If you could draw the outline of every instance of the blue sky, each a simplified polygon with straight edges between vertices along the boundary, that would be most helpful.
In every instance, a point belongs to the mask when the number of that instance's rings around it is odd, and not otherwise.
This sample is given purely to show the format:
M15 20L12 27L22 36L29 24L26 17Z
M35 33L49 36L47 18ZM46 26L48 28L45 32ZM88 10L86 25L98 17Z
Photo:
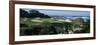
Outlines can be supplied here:
M28 8L24 9L28 11L29 10L38 10L40 12L50 16L90 16L90 12L88 11L81 11L69 10L56 10L44 9L26 9Z

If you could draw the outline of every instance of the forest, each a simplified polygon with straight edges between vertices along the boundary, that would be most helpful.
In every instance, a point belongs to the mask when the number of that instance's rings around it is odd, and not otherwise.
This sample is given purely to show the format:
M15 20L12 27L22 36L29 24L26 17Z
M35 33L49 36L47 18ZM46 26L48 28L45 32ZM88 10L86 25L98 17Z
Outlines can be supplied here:
M84 19L80 17L77 18L73 17L69 18L65 18L62 16L63 17L58 16L52 17L54 16L50 16L46 14L39 12L38 10L34 10L33 8L33 10L25 11L24 9L20 9L20 36L36 35L47 35L62 34L73 34L86 33L90 33L90 19ZM75 18L76 19L71 19L71 18Z

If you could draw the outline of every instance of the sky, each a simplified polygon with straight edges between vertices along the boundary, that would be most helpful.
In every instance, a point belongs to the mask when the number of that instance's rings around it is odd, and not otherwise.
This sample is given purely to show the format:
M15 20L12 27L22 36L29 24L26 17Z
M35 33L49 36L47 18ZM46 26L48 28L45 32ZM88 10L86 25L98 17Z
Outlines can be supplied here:
M57 10L45 9L31 9L25 8L27 9L23 9L28 11L31 10L37 10L41 13L43 13L50 16L90 16L90 12L88 11L82 11L70 10Z

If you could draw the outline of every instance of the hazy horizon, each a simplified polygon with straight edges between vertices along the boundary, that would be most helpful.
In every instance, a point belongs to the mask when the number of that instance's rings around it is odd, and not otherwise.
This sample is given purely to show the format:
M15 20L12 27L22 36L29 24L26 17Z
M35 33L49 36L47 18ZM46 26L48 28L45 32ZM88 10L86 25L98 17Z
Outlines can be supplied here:
M36 10L40 12L41 13L45 14L49 16L84 16L85 17L86 16L90 16L90 12L88 11L81 11L69 10L58 10L46 9L34 9L24 8L20 8L23 9L28 12L30 11L28 10Z

